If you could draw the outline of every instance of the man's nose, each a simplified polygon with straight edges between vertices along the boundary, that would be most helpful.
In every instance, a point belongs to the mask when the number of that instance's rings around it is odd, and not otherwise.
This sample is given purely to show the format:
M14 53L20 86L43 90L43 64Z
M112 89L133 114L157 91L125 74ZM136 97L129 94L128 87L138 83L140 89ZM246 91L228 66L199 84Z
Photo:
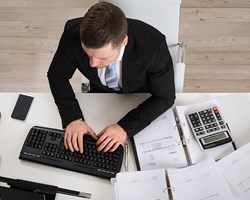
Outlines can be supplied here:
M100 59L94 58L90 58L89 61L90 66L93 67L97 67L100 63Z

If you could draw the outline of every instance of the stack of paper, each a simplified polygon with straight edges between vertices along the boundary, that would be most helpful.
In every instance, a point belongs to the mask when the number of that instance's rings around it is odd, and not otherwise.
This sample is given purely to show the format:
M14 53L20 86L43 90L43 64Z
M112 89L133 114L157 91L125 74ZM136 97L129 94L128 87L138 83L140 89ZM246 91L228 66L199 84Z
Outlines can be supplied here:
M113 199L118 200L166 200L170 199L175 200L182 200L186 199L191 200L231 200L235 199L240 200L250 200L250 143L249 143L217 162L212 159L208 159L197 164L188 167L177 169L167 169L169 170L160 169L140 171L130 172L122 172L118 173L116 179L113 179Z

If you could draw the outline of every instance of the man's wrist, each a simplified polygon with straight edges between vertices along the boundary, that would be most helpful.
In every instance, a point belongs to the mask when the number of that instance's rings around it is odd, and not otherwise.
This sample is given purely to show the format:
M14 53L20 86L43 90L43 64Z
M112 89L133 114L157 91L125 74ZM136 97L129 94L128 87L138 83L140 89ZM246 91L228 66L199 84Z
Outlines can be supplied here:
M73 120L66 125L65 128L66 129L72 122L81 121L83 122L85 120L82 118L77 119Z

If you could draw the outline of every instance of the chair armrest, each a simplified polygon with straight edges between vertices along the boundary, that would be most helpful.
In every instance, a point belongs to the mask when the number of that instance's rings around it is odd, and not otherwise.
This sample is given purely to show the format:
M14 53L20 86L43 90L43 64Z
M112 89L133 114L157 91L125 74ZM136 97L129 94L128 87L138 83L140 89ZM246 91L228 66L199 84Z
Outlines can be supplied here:
M177 63L185 63L186 59L186 55L187 45L185 42L179 42L178 45L179 46L178 51L178 56Z
M177 61L175 65L175 86L176 92L181 93L183 92L184 85L185 73L185 66L186 52L187 44L183 42L178 43L179 46L178 51L178 56Z

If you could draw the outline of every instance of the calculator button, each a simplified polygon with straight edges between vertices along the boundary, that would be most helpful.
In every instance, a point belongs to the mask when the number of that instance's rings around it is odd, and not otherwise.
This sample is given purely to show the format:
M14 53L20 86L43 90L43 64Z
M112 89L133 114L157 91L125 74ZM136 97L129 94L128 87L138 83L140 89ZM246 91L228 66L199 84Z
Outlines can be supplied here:
M218 111L218 108L217 107L213 107L213 111Z
M196 133L197 136L205 134L205 131L200 131L202 132Z
M217 116L217 118L219 121L223 119L219 116Z
M222 121L220 121L219 124L222 125L225 123Z
M194 128L195 132L199 132L200 130L200 128L195 128L195 130Z

